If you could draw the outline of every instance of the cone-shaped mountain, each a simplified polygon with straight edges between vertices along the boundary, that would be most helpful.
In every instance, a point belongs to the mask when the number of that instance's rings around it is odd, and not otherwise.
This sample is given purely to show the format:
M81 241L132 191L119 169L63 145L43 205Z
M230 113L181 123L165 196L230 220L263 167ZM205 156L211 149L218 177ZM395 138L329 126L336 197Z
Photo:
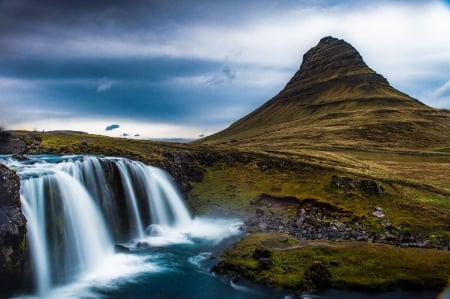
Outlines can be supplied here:
M300 68L282 90L277 95L253 112L234 123L227 129L201 140L202 143L215 144L232 143L237 146L254 147L268 146L272 147L291 148L316 146L325 147L388 148L429 148L450 146L450 111L432 108L393 88L386 79L368 67L356 49L346 41L326 36L314 47L305 53Z

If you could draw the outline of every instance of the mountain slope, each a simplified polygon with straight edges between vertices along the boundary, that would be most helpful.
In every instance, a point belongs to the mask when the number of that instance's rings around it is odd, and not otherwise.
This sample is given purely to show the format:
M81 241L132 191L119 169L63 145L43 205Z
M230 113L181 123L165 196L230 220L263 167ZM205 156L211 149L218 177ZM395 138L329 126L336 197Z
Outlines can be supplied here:
M317 147L395 148L415 149L434 148L450 146L450 124L450 111L432 108L393 88L386 79L368 67L356 49L347 42L331 37L324 37L317 45L304 54L300 68L279 94L251 113L234 123L227 129L198 141L207 144L220 144L232 142L235 146L254 147L278 147L282 148Z

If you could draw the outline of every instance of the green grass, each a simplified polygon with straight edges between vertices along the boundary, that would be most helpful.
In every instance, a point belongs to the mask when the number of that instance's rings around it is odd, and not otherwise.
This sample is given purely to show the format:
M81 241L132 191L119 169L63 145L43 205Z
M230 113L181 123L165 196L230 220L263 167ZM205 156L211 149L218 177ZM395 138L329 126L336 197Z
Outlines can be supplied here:
M316 261L322 262L331 274L330 282L331 287L340 288L374 289L380 290L398 287L415 287L439 289L446 285L450 276L450 252L428 249L405 249L383 244L353 242L309 241L298 241L287 235L275 234L255 234L243 238L231 248L225 251L223 258L226 262L239 266L247 277L262 282L281 288L300 288L303 284L303 275L306 269ZM271 260L274 266L268 270L258 270L258 263L252 256L254 249L261 246L272 251Z
M446 153L450 153L450 148L445 148L441 149L437 150L437 151Z
M350 175L332 169L311 167L304 171L300 172L294 170L275 168L263 171L254 164L246 164L240 163L230 168L222 162L206 168L205 176L202 182L193 183L193 189L189 192L188 203L195 213L202 213L217 212L225 214L229 213L242 215L254 213L256 207L250 203L262 194L267 194L278 197L295 197L300 202L305 199L314 199L318 202L329 204L336 209L348 212L339 221L350 224L356 219L370 227L374 231L381 231L381 220L371 215L375 208L379 206L383 208L387 219L391 222L397 233L401 233L405 229L416 232L423 231L427 233L445 230L450 224L450 197L398 183L381 183L386 192L383 197L367 195L360 191L348 190L341 189L331 184L331 177L336 174L340 176ZM283 214L289 217L295 217L295 210L286 210L267 209L276 214Z

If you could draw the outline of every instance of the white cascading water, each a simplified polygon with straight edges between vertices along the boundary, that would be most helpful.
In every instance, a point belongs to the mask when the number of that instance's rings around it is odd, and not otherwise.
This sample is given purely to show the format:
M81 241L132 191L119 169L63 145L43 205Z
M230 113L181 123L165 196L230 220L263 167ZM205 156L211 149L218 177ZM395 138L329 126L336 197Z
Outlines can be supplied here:
M117 200L123 200L113 193L107 182L103 165L108 163L116 168L120 175L121 189L125 198L130 231L127 238L142 238L145 234L145 228L156 224L162 227L175 227L190 226L191 217L169 176L162 170L129 159L88 156L74 156L48 159L49 163L41 158L23 163L9 159L6 163L17 171L21 178L21 190L24 214L28 220L28 236L37 294L40 297L46 297L46 293L56 286L66 284L95 269L106 258L114 254L114 236ZM142 211L143 206L147 207L148 211Z

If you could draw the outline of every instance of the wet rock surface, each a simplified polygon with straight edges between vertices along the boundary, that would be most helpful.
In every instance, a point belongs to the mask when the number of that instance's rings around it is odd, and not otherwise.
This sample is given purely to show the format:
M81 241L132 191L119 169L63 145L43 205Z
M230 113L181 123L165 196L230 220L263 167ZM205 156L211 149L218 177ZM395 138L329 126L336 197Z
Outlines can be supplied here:
M26 257L26 220L21 210L20 195L19 196L20 182L16 173L0 163L0 285L2 286L0 293L11 291L21 286L25 275Z

